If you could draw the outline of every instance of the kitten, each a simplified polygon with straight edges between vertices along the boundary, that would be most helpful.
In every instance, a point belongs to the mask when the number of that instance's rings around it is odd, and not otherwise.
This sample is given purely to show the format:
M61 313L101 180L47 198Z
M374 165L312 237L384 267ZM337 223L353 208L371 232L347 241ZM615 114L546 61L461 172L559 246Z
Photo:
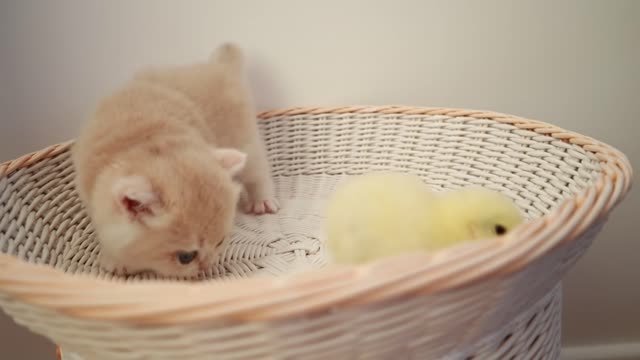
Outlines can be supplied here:
M262 214L278 212L279 206L275 196L264 144L259 135L251 97L247 88L243 55L236 45L227 43L216 49L208 61L192 65L148 69L139 72L122 88L103 100L72 148L72 157L76 171L75 183L79 196L92 220L101 248L100 264L107 270L131 273L150 270L162 275L192 277L211 267L223 249L232 227L239 199L246 213Z

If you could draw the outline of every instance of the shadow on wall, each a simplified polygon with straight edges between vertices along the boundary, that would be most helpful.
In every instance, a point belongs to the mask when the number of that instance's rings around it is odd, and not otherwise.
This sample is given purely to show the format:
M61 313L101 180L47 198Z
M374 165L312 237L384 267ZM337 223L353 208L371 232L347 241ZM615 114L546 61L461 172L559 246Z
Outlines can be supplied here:
M4 312L0 311L0 337L2 337L2 347L0 351L0 359L16 359L43 360L56 358L55 345L43 337L34 334L24 327L18 325L10 318Z

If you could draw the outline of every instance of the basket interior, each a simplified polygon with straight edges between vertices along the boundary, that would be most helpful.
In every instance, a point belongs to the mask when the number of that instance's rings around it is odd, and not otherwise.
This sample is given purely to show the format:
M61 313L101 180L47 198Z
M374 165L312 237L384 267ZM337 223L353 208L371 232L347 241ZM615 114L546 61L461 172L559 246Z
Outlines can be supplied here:
M437 190L452 189L470 185L480 185L509 195L530 219L547 214L563 200L587 187L601 171L600 164L593 154L576 145L488 119L422 115L342 114L321 114L269 118L259 122L266 142L279 198L284 208L277 214L257 217L239 214L230 245L219 261L203 278L220 280L259 275L275 275L322 266L326 263L322 249L323 213L325 202L335 187L344 177L370 171L389 170L415 173ZM115 277L99 268L97 262L99 248L91 224L75 192L73 184L74 170L67 151L0 178L0 250L28 262L44 264L72 273L84 272L107 278ZM126 280L145 280L155 275L131 275Z

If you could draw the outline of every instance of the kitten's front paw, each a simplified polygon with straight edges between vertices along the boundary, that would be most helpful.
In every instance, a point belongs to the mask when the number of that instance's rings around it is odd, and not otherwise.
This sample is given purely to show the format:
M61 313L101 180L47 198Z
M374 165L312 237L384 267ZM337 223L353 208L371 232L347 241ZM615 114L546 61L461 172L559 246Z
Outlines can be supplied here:
M248 201L244 206L244 212L248 214L262 215L267 213L274 214L280 209L280 205L278 201L274 198L270 199L253 201Z

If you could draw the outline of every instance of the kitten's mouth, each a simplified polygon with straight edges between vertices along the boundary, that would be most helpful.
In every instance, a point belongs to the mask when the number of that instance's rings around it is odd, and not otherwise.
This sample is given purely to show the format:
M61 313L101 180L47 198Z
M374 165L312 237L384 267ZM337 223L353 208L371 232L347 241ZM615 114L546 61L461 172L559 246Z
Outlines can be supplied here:
M204 274L208 272L212 269L213 265L214 264L200 263L198 269L200 274Z
M143 269L141 270L132 271L128 269L124 268L118 270L113 273L116 275L125 276L125 277L141 275L148 275L146 274L153 275L158 275L157 273L152 270Z
M158 273L150 269L143 269L141 270L140 270L130 274L128 275L158 275Z

